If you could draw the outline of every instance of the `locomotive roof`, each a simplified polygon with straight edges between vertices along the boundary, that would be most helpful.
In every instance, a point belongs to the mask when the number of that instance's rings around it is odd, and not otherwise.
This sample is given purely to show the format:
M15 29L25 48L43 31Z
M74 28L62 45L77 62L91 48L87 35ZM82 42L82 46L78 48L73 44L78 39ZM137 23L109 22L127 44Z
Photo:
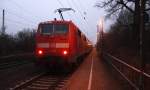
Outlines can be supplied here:
M53 20L51 21L47 21L39 23L41 24L45 24L56 23L72 23L72 21L60 20Z
M53 20L49 21L42 22L39 24L45 24L58 23L69 24L69 23L73 24L78 28L70 19L70 21L64 20ZM88 41L89 44L91 44L91 41L86 37ZM86 35L81 32L83 36L84 34L84 36Z

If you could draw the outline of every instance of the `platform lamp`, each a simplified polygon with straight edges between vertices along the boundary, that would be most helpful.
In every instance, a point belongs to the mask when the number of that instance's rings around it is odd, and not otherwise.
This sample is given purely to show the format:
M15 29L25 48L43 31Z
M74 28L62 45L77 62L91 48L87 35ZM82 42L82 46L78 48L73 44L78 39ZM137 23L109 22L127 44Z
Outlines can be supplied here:
M101 53L102 54L104 49L103 44L104 46L103 38L104 40L103 33L103 19L102 16L99 20L98 25L98 33L101 34L97 37L100 39Z

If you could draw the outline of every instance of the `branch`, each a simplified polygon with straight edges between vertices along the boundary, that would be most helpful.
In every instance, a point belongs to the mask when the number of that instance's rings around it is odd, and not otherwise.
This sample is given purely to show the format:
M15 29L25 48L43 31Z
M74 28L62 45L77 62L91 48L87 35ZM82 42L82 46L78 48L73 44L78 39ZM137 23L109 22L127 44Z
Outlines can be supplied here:
M126 8L132 13L134 13L134 12L131 8L126 5L126 4L128 4L123 2L125 1L121 0L116 2L119 4L121 4Z
M121 9L122 8L116 8L118 9L113 10L115 9L110 10L111 12L105 16L107 17L105 18L108 18L113 15L115 14L113 13L115 13Z
M150 3L149 2L145 3L150 6Z
M145 9L145 11L149 11L150 9L150 8L146 8L148 9Z
M114 1L112 0L110 0L106 2L96 3L95 7L98 7L103 8L107 6L108 5ZM103 3L102 5L100 4Z
M146 7L145 11L149 11L150 9L150 8L147 7L150 7L150 0L146 0L146 5L147 9Z

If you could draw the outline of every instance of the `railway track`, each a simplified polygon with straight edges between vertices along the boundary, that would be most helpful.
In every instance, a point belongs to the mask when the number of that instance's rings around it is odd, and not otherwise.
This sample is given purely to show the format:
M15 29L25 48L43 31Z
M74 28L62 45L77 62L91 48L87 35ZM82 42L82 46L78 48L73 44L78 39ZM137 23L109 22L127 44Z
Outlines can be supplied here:
M9 89L12 90L61 90L61 89L65 84L68 80L71 75L72 74L62 74L58 73L60 74L56 73L58 74L54 73L43 73L41 74L40 74L30 79L23 82L22 82L14 87Z
M34 57L35 56L31 53L27 53L23 54L11 55L5 56L1 56L0 59L0 71L3 70L16 67L27 64L32 63L33 63Z
M0 63L0 70L8 69L11 68L23 65L31 63L32 62L26 61L15 61L17 62L12 62Z

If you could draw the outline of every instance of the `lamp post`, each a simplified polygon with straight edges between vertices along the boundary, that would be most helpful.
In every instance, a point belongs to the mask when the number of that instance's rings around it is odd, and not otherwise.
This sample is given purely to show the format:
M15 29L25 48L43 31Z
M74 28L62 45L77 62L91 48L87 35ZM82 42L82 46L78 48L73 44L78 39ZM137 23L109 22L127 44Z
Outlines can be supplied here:
M104 48L103 44L104 46L103 37L103 18L100 18L99 22L98 23L98 31L100 35L99 34L100 40L101 45L100 43L101 46L101 55L103 55L103 49L104 51L103 47Z

